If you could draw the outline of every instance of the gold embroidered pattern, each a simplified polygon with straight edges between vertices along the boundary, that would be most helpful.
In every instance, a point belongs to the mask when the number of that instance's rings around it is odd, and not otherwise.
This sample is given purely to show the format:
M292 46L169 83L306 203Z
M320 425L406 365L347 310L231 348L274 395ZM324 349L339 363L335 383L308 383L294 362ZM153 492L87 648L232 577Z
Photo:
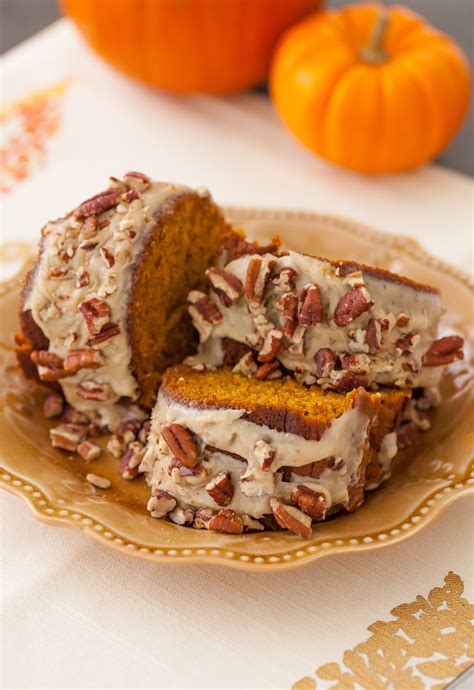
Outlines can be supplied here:
M464 583L459 575L450 571L444 579L444 586L432 589L426 598L420 595L412 602L397 606L390 612L396 620L376 621L367 628L373 634L353 649L344 652L341 664L334 662L322 665L316 671L316 675L325 682L323 686L311 677L304 677L293 685L292 690L315 690L322 687L332 690L385 690L389 687L395 690L443 690L447 684L469 667L474 661L474 606L463 597Z

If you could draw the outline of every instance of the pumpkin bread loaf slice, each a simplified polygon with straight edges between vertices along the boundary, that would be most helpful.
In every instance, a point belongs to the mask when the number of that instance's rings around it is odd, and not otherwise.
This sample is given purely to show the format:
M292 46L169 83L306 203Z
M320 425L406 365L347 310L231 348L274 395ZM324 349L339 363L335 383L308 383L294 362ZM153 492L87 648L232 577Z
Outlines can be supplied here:
M403 409L410 396L410 391L390 390L370 392L360 388L344 393L303 386L289 376L265 381L245 377L226 367L215 370L197 369L182 365L166 371L152 416L147 448L141 466L153 491L148 506L153 517L168 515L173 522L233 533L279 526L291 529L304 538L310 538L312 521L320 521L340 510L352 511L362 504L369 477L371 489L389 474L391 461L397 450L396 433Z
M179 362L195 349L195 336L186 308L186 297L190 290L201 289L205 286L204 271L216 259L221 236L229 230L220 211L206 191L196 191L184 186L153 181L142 173L130 172L121 180L111 178L109 189L84 202L61 219L47 224L43 229L38 258L26 278L21 299L18 359L26 375L61 389L68 403L91 416L98 412L112 428L118 401L135 401L146 407L152 407L162 374L169 365Z

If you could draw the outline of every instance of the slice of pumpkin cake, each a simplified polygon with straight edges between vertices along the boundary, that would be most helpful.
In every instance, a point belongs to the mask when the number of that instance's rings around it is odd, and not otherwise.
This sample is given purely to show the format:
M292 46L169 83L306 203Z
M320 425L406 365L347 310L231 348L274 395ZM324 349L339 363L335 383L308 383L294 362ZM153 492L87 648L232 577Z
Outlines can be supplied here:
M146 472L152 492L148 507L153 517L168 516L173 522L230 533L264 529L278 526L292 530L305 539L311 537L311 525L341 510L353 511L362 504L367 483L373 488L389 474L390 463L397 450L396 433L403 409L410 396L410 391L388 390L369 392L360 387L346 393L302 386L289 376L265 381L245 377L226 368L210 370L180 366L168 369L164 377L152 416L147 448L140 470Z

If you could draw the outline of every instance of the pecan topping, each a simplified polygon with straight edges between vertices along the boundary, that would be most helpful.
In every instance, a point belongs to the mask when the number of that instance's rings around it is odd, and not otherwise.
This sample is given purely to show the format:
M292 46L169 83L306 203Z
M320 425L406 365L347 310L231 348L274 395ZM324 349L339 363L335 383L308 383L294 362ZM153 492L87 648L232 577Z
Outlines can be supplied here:
M51 369L62 369L64 364L63 359L59 356L53 353L46 350L33 350L30 355L31 360L35 365L45 367Z
M209 521L213 517L213 513L212 509L208 508L200 508L195 514L193 527L196 529L206 529Z
M417 438L418 434L417 426L413 422L409 422L400 425L397 434L397 446L399 449L403 449L413 444Z
M64 406L64 400L60 395L53 393L46 398L43 404L43 415L47 418L52 418L60 416L62 414Z
M96 298L92 298L79 304L79 310L84 318L89 334L93 336L99 334L103 326L109 322L110 313L110 309L107 303Z
M396 322L396 326L400 328L404 327L408 325L410 321L410 317L404 313L400 313L397 318Z
M373 319L370 319L368 323L366 334L366 340L369 347L369 352L374 353L380 349L381 339L381 329L380 324Z
M242 356L232 370L235 373L240 373L243 375L248 377L253 375L257 369L257 365L254 360L252 352L249 352Z
M109 323L103 326L100 332L89 339L88 339L86 344L91 347L95 347L108 341L120 334L120 328L118 324Z
M229 472L221 472L206 485L206 490L216 503L218 506L227 506L232 500L234 493L234 489Z
M359 286L351 289L341 298L335 310L334 319L337 326L342 327L346 326L363 313L371 309L374 303L365 287Z
M68 278L72 278L73 276L71 272L69 267L54 267L49 270L48 275L48 279L55 280L68 277Z
M107 443L107 450L116 458L120 458L125 452L129 444L135 440L135 435L132 430L127 430L120 433L116 433L111 435Z
M154 489L152 495L147 504L147 508L150 512L152 517L157 518L163 517L176 507L176 499L166 491Z
M151 181L149 177L146 175L140 172L134 171L130 171L126 173L125 172L124 178L130 177L133 178L137 179L147 184Z
M250 305L261 305L263 301L264 293L271 271L276 262L275 258L257 256L253 256L250 260L247 268L245 290L246 297Z
M256 369L255 374L254 373L256 379L263 380L267 379L278 378L282 376L281 372L279 368L279 362L275 360L270 362L266 362Z
M194 468L197 463L197 447L193 437L187 428L177 423L174 423L161 429L161 435L175 457L187 468Z
M368 387L368 378L367 374L363 373L357 373L349 371L345 371L343 375L337 382L335 386L336 390L340 392L346 392L351 390L360 386L364 387Z
M69 374L73 374L84 368L97 368L103 365L104 361L100 352L92 349L83 349L81 350L74 350L68 353L64 361L64 368Z
M73 424L86 425L90 423L89 417L82 412L76 409L72 405L66 404L63 414L63 418L65 421Z
M229 307L233 306L243 292L243 285L239 278L226 270L215 267L210 267L206 272L211 288L217 295L224 306Z
M90 239L96 234L97 230L97 216L92 215L87 217L84 222L81 231L81 237L84 239Z
M233 510L225 509L220 511L208 521L206 525L207 529L230 534L240 534L243 530L243 521Z
M101 384L93 382L85 381L77 386L76 387L76 394L80 397L86 400L105 401L110 400L112 392L111 387L107 384Z
M80 245L80 249L90 251L96 248L98 244L99 243L89 242L85 242L87 243L83 243Z
M299 485L291 491L291 499L300 509L304 513L310 516L313 520L320 521L325 519L328 506L327 500L323 493L314 491L305 485Z
M309 284L302 291L300 297L300 302L301 304L298 321L299 325L305 328L316 326L322 323L322 304L320 291L317 285Z
M87 433L87 429L83 426L66 423L67 424L61 424L53 428L49 431L52 446L65 450L71 451L75 451L80 441L84 439Z
M82 267L80 267L78 273L76 285L78 288L85 287L90 284L90 276L88 272Z
M142 444L138 441L134 441L129 444L122 458L120 464L120 471L124 479L129 480L134 479L138 474L138 469L144 454L145 450Z
M195 326L199 332L201 337L201 341L207 340L212 331L212 326L220 322L223 317L216 304L210 298L210 297L199 291L191 291L188 296L189 308L189 313Z
M422 364L429 367L434 366L439 366L448 364L454 361L454 359L458 359L462 360L464 356L462 349L464 342L463 338L459 336L448 336L439 339L434 342L423 356L422 360Z
M111 484L110 480L104 477L92 473L86 474L86 480L91 484L97 488L106 489L110 488Z
M283 293L294 289L296 281L296 272L294 269L287 267L289 268L284 268L274 277L272 281L276 291Z
M276 521L280 527L291 530L292 531L302 538L308 540L312 537L311 522L311 517L294 507L283 504L279 499L271 498L270 501L270 506Z
M110 225L110 220L106 218L100 222L98 227L100 228L98 229L103 229L109 225Z
M110 268L114 266L115 264L115 259L114 257L108 249L104 247L101 247L100 250L101 255L106 266Z
M263 524L257 520L248 515L244 514L240 516L242 520L243 524L243 532L254 531L263 531L265 528Z
M77 449L78 454L87 462L93 461L98 458L101 454L102 450L98 445L91 442L87 440L85 440L78 444Z
M273 329L268 332L262 347L259 352L258 357L258 362L270 362L274 360L280 349L283 337L283 333L277 329Z
M327 378L332 370L335 368L338 359L334 352L329 348L322 348L315 354L316 374L318 378Z
M410 333L397 340L395 344L397 350L404 354L411 352L415 346L419 343L420 337L418 334Z
M140 198L138 192L133 189L128 191L122 195L122 200L126 201L126 202L130 203L135 200Z
M108 209L115 207L120 202L120 194L118 190L114 189L109 189L92 197L81 204L75 209L74 214L75 218L85 218L92 215L97 215Z
M194 519L194 512L190 509L183 509L177 507L169 513L168 518L175 524L180 526L192 524Z
M370 366L370 360L367 355L363 354L349 354L342 357L343 368L352 372L357 373L365 373L369 370Z
M270 470L272 464L275 457L276 453L275 449L267 442L263 439L259 439L254 445L252 449L254 454L257 459L262 470L266 471Z

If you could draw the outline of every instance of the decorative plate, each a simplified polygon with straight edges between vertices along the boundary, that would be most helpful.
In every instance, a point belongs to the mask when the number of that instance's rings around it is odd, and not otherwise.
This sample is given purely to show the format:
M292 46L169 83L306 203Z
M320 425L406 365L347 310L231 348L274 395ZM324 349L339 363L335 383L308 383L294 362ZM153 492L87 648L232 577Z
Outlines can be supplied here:
M301 565L330 554L374 549L401 541L428 524L456 499L473 491L472 450L474 446L472 380L469 358L452 365L444 387L442 404L437 410L432 429L424 434L423 447L403 453L392 476L379 490L368 494L362 509L316 526L308 543L287 532L261 533L233 536L176 526L166 521L150 518L145 509L148 491L143 479L129 482L120 479L117 461L107 453L93 463L94 473L111 478L112 486L107 492L94 488L84 478L93 465L50 448L48 433L50 425L41 415L41 405L45 392L23 381L15 364L12 336L15 331L20 278L1 284L0 297L2 317L0 327L0 486L24 498L39 520L59 526L81 529L105 545L132 555L162 563L216 563L246 570L281 570ZM348 220L309 213L228 208L229 219L245 228L249 235L265 240L277 232L291 248L330 257L350 257L387 268L441 288L447 308L446 322L450 329L461 332L468 342L473 293L468 276L428 254L414 240L382 233ZM16 245L6 247L13 259Z

